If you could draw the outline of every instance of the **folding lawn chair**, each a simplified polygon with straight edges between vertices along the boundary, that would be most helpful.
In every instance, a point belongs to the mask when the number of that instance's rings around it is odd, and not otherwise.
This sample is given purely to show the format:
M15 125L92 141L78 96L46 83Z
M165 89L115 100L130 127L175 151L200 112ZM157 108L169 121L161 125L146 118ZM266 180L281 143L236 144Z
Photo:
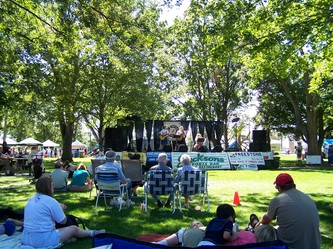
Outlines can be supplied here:
M173 201L173 214L175 211L175 192L174 179L173 172L171 171L149 171L147 174L147 179L145 184L144 185L145 199L144 201L145 211L148 212L148 195L150 194L161 195L165 195L174 194Z
M209 213L210 211L210 206L208 190L207 186L208 178L208 172L204 171L198 171L184 171L182 175L178 184L178 189L177 193L178 193L177 197L179 201L179 208L182 213L182 204L181 197L184 195L188 195L203 194L203 207L205 204L205 197L207 200L207 209Z
M98 202L101 195L104 197L105 208L106 210L107 206L106 197L115 197L118 201L119 208L119 212L124 204L125 206L127 200L129 200L127 192L127 185L125 184L121 184L116 170L112 171L108 170L104 172L99 172L95 173L95 177L97 194L95 206L96 211L97 210ZM124 201L123 199L124 195L126 201Z

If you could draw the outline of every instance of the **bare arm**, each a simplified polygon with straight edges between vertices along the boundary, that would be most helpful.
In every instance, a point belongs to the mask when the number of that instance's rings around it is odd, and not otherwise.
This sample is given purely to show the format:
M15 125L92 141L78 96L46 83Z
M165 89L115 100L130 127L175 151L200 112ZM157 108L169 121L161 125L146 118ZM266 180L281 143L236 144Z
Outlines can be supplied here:
M271 218L266 214L268 213L265 213L256 225L256 227L262 224L270 224L272 222Z
M233 241L237 239L237 234L239 233L235 232L231 235L231 233L227 231L224 231L223 236L223 238L227 241Z

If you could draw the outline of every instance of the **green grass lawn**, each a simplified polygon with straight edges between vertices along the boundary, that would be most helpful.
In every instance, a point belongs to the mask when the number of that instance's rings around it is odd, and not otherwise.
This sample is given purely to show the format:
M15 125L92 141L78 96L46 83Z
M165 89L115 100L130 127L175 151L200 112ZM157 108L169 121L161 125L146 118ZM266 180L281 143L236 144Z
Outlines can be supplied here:
M200 195L196 196L191 204L192 208L181 213L178 209L173 215L170 210L165 208L157 209L150 196L149 201L149 213L142 212L140 205L143 201L143 188L138 189L139 197L131 199L137 204L132 207L122 209L119 213L117 208L111 208L104 212L104 202L102 198L99 203L98 211L94 211L95 199L95 189L91 198L88 193L56 193L55 197L59 202L64 203L68 206L67 213L73 214L82 218L89 229L105 229L110 232L133 238L143 234L151 233L166 234L173 233L182 227L186 227L193 219L197 219L206 224L214 217L216 208L219 204L226 203L232 204L235 192L238 192L241 204L234 207L237 215L237 221L241 230L246 227L251 213L255 213L260 217L266 210L271 199L277 195L273 183L278 173L287 172L293 176L297 188L311 196L317 205L321 220L320 229L322 236L322 249L332 248L333 242L333 212L328 206L333 200L333 166L323 167L316 166L310 167L298 165L295 159L295 155L281 155L280 169L274 170L244 171L221 170L209 171L209 191L211 206L211 212L206 211L206 206L202 206ZM0 207L6 207L10 206L17 210L22 211L28 198L35 193L35 186L28 181L28 176L5 177L2 169L0 180ZM62 248L91 248L91 239L83 239L71 244L67 244ZM49 174L53 168L53 159L45 159L46 169ZM75 159L75 164L82 162L87 165L91 159L83 158ZM196 205L201 205L201 211L193 210Z

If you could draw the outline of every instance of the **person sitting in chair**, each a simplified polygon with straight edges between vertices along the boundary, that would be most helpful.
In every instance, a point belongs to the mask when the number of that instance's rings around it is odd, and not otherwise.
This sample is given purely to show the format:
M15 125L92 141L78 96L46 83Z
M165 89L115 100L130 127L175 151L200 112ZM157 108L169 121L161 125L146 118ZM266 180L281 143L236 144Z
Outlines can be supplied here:
M204 145L206 141L205 137L204 139L203 137L199 132L196 136L195 141L196 142L192 150L192 151L197 152L207 152L208 150L206 146Z
M181 162L182 167L178 168L177 173L177 175L175 181L177 183L179 183L183 174L183 172L188 171L199 171L199 169L191 165L191 157L187 154L183 154L180 159L180 164ZM184 195L185 201L184 207L187 208L189 208L189 202L190 196L186 195Z
M121 169L120 165L116 162L115 161L116 157L116 153L114 151L110 150L108 151L106 151L105 156L106 163L99 166L95 169L96 174L100 172L105 172L112 171L116 170L118 174L119 179L121 184L125 184L127 185L128 197L128 205L135 205L135 203L131 201L132 188L132 184L131 179L125 177ZM97 189L98 187L98 183L95 182L96 186Z
M159 153L158 158L158 164L152 167L151 167L149 171L172 171L172 169L168 166L166 165L168 161L167 154L165 153ZM160 199L158 195L152 195L153 199L157 202L158 207L163 207L163 204ZM168 198L164 205L166 207L171 207L170 203L173 198L173 194L169 194Z

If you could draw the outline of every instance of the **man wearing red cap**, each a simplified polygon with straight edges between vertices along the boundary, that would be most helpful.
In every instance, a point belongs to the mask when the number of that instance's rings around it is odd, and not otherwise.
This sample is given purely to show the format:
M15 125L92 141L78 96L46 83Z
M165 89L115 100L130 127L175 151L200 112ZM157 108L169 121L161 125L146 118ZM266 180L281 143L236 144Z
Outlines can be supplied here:
M277 219L278 229L277 227L278 238L286 243L289 249L320 249L321 241L321 237L319 229L319 217L318 210L314 201L306 194L296 189L293 179L288 173L281 173L276 178L274 184L279 193L278 196L271 200L268 210L263 216L256 226L263 224L270 224L273 220Z

